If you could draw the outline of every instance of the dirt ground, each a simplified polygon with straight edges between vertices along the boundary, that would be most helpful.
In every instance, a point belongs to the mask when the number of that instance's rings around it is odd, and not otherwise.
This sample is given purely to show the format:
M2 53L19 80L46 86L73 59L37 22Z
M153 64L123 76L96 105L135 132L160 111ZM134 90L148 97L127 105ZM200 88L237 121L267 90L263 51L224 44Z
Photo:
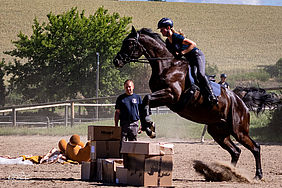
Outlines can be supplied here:
M262 153L262 162L264 177L263 181L255 181L251 183L223 182L206 182L202 176L196 173L193 167L193 160L200 160L204 162L214 162L219 161L228 162L230 158L229 154L212 141L208 141L204 143L197 141L172 141L169 142L174 144L174 149L173 186L178 187L265 187L282 187L282 159L281 155L282 151L282 144L277 144L273 145L261 143ZM95 182L80 181L81 171L81 166L72 164L57 164L23 165L0 165L0 187L75 187L93 187L97 186L112 187L116 185L103 184ZM69 137L47 136L0 136L0 145L1 149L0 156L7 155L13 157L17 157L21 155L44 155L53 148L57 148L58 141L62 138L69 139ZM246 172L245 176L253 177L255 173L255 164L254 159L251 153L240 145L242 152L237 167ZM156 141L162 142L166 139L160 139ZM86 141L86 137L82 137L82 141Z

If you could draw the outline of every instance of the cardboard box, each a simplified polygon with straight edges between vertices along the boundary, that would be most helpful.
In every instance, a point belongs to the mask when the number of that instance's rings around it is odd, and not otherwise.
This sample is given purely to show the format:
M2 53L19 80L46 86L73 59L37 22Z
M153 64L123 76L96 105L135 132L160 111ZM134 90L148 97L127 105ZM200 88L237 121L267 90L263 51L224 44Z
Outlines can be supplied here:
M174 150L173 149L174 145L173 144L165 143L160 143L160 155L173 155L174 154Z
M127 184L127 179L128 169L124 168L124 166L117 166L116 169L116 183L119 184L125 184L123 185Z
M154 155L160 155L160 144L158 143L147 142L137 141L125 141L127 142L122 142L121 153L132 153L137 154Z
M92 181L97 180L97 163L95 162L85 162L83 161L81 165L81 180L88 181Z
M106 141L117 140L121 140L121 127L111 126L88 126L88 140L93 141Z
M94 161L99 158L119 158L120 156L120 141L91 141L91 150L90 157L92 161Z
M144 156L145 160L143 169L128 169L127 178L127 183L128 185L141 186L172 186L172 174L173 166L172 155L164 155L162 156ZM140 156L136 156L138 159L143 158Z
M90 162L85 162L83 161L81 165L81 180L88 181L90 180Z
M103 173L102 175L103 171L103 160L104 159L101 158L97 159L97 165L96 172L96 176L95 180L98 181L102 181L103 179Z
M102 168L102 178L103 182L110 183L115 183L116 181L116 170L117 166L123 166L123 159L103 159Z
M173 163L172 158L173 155L165 155L153 156L141 154L123 154L123 163L124 167L130 170L146 170L146 166L148 170L148 168L151 167L155 169L159 164L163 164L162 169L163 169L167 171L172 170Z
M123 154L124 167L128 169L135 170L144 170L145 166L145 163L146 155L142 154L138 154L126 153L128 154Z

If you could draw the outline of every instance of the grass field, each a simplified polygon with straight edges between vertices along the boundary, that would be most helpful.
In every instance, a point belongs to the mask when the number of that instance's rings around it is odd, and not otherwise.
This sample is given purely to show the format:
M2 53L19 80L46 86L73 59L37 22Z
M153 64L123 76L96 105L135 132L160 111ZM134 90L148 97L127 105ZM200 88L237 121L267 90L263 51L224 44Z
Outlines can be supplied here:
M26 34L31 34L32 30L31 26L35 17L41 22L46 21L46 15L51 12L58 14L67 11L72 7L77 6L80 11L85 10L87 14L91 14L95 12L99 6L103 6L111 12L117 12L124 16L129 16L133 17L133 25L139 29L143 27L151 28L157 32L156 25L159 19L163 17L168 17L174 20L176 30L180 29L185 33L187 37L195 41L200 49L205 53L207 62L218 66L220 72L224 72L228 74L234 74L243 73L257 69L259 65L274 65L282 55L282 13L282 7L266 6L230 5L205 4L185 3L159 2L124 2L109 0L78 0L74 1L68 0L59 1L53 0L38 0L34 1L30 0L1 0L0 15L0 58L8 58L1 52L14 49L11 40L17 40L17 34L21 31Z

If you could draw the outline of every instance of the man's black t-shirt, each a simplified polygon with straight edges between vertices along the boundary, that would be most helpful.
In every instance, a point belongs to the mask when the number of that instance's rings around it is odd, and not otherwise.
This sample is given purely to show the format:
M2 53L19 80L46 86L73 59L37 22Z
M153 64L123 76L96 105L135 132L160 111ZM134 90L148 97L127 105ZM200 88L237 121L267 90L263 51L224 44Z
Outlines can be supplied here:
M143 103L142 102L141 97L138 95L133 93L132 95L123 94L118 97L116 101L115 109L119 109L120 111L119 119L120 119L122 125L122 122L134 122L139 120L139 113L138 106Z

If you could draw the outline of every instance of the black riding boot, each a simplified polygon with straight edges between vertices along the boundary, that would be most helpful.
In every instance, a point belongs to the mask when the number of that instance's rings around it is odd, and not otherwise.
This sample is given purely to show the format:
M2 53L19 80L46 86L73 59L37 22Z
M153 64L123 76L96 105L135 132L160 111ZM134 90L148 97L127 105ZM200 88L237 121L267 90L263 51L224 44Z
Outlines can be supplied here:
M217 104L218 101L216 96L214 94L210 84L207 77L205 75L205 84L204 88L206 93L207 93L207 98L208 102L210 102L212 104Z

